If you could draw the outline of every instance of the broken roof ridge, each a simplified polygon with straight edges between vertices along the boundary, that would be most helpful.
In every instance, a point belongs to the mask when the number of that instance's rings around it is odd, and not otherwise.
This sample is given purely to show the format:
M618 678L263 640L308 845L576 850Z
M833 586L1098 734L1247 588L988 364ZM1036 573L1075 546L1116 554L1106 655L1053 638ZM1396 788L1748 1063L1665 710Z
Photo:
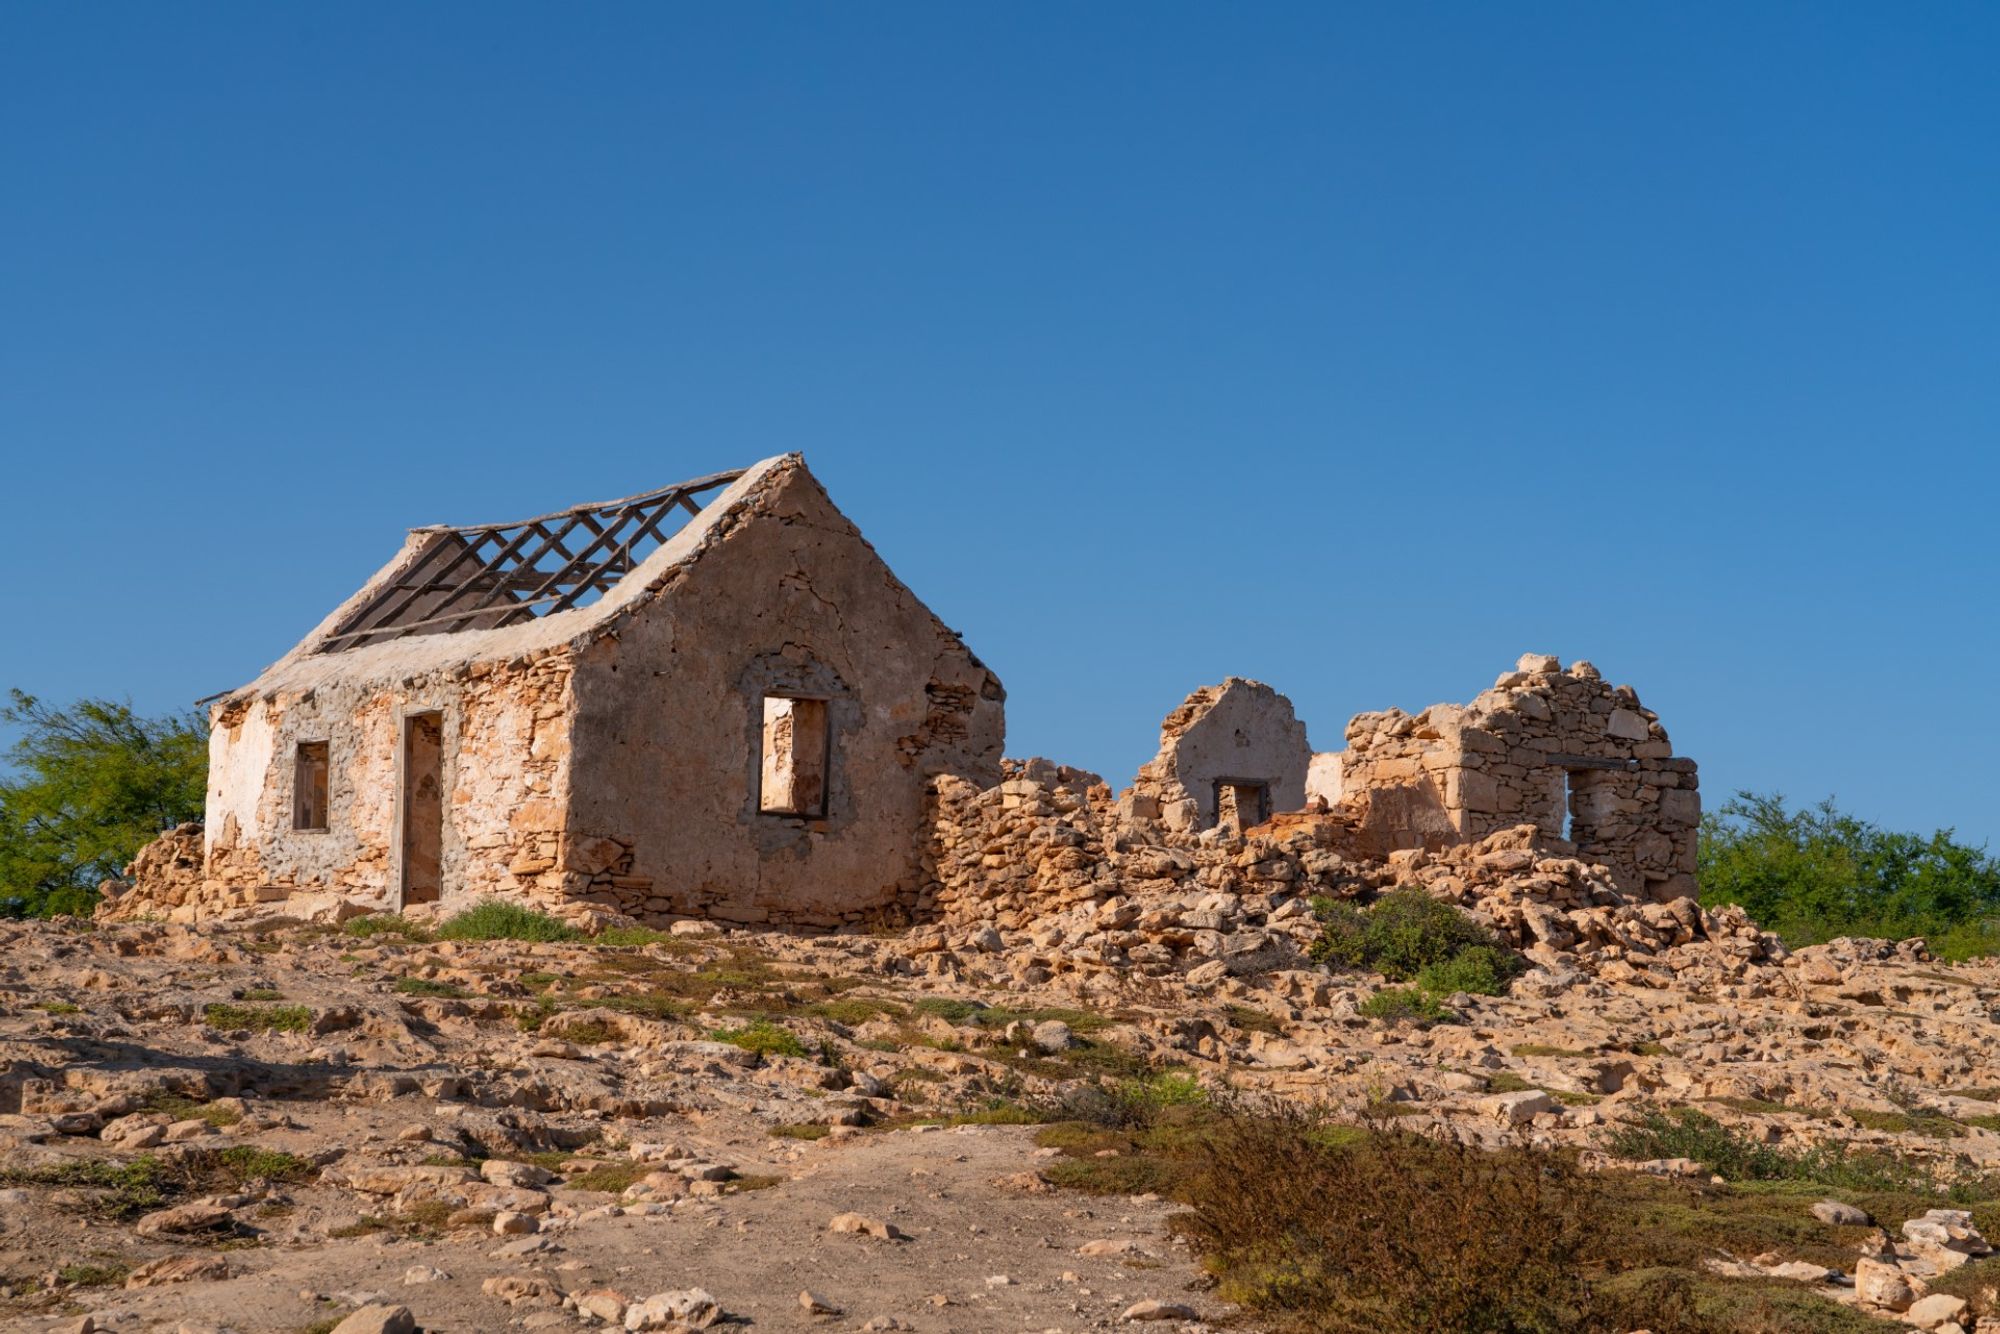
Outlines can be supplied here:
M487 523L455 525L422 525L409 530L413 533L456 533L461 535L493 530L512 529L612 509L642 505L669 497L677 492L694 492L706 490L735 481L750 471L749 465L675 483L648 491L606 501L585 503L529 518Z
M316 636L315 653L338 653L415 634L444 634L504 627L590 605L632 573L673 535L669 517L685 522L706 512L701 497L738 483L770 462L804 463L794 454L742 468L710 474L620 499L580 505L533 518L494 524L428 527L409 530L413 546L375 578L331 630Z

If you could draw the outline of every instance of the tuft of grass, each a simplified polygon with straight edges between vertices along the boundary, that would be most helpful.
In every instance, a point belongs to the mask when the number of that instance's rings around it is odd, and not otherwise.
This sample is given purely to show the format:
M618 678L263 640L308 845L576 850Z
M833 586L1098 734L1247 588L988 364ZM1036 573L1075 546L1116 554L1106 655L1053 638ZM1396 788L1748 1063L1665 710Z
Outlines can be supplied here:
M636 1162L602 1164L570 1178L564 1185L572 1189L613 1193L621 1193L653 1169L647 1165Z
M121 1284L130 1271L127 1266L120 1264L97 1264L85 1262L77 1262L62 1266L57 1272L57 1278L62 1283L79 1287L94 1287L113 1286Z
M354 1222L337 1226L329 1229L327 1235L335 1239L345 1239L376 1234L393 1230L393 1226L389 1221L374 1215L363 1215Z
M1690 1106L1666 1112L1651 1109L1609 1132L1604 1147L1619 1157L1636 1160L1684 1158L1699 1162L1704 1169L1731 1182L1798 1182L1829 1190L1923 1192L1936 1188L1932 1173L1921 1164L1898 1155L1852 1152L1844 1145L1826 1144L1793 1151L1766 1144Z
M1510 1049L1513 1056L1521 1058L1587 1058L1598 1054L1593 1051L1586 1049L1565 1048L1551 1045L1535 1043L1517 1044Z
M550 943L575 941L582 938L582 933L555 917L518 904L496 899L484 899L443 922L436 930L435 937L442 940L507 940Z
M64 1001L44 1001L34 1003L30 1008L38 1009L50 1015L64 1016L82 1013L81 1007L73 1003Z
M741 1027L713 1029L708 1035L710 1040L728 1043L762 1055L779 1055L791 1057L803 1057L807 1055L807 1049L796 1035L782 1026L767 1020L759 1019Z
M601 1045L617 1041L621 1036L620 1031L611 1024L595 1018L581 1022L568 1023L563 1029L560 1035L562 1039L581 1045Z
M1436 995L1417 987L1392 987L1379 990L1370 996L1357 1007L1357 1012L1364 1016L1392 1022L1414 1022L1425 1025L1449 1020L1455 1017Z
M862 1024L877 1018L902 1018L907 1012L903 1007L894 1003L866 998L854 998L850 997L812 1003L802 1008L799 1013L806 1016L823 1019L850 1027Z
M305 1005L248 1005L229 1003L212 1003L204 1006L203 1019L209 1026L227 1031L246 1030L266 1032L306 1032L312 1027L314 1012Z
M148 1154L123 1162L101 1159L75 1159L35 1169L0 1169L0 1184L70 1188L92 1192L88 1208L94 1215L114 1219L128 1219L165 1206L185 1183L158 1158Z
M288 1152L264 1149L249 1145L239 1145L221 1151L214 1156L214 1161L221 1174L240 1185L256 1180L282 1184L302 1181L316 1174L318 1168L309 1160Z
M1848 1114L1862 1127L1888 1133L1912 1133L1938 1139L1959 1138L1966 1133L1965 1125L1950 1117L1933 1111L1915 1110L1883 1112L1866 1109L1852 1109Z
M394 982L393 989L397 994L425 997L451 999L465 999L469 994L458 985L417 977L403 977Z
M246 988L237 995L237 999L248 1002L270 1002L282 1000L283 996L282 992L274 988Z
M414 943L428 943L432 938L431 932L419 923L396 914L383 913L368 915L351 919L342 926L343 933L350 937L367 940L379 937L395 937Z
M831 1127L823 1124L807 1123L791 1123L773 1127L768 1133L772 1137L808 1141L816 1141L824 1138L830 1134Z
M1283 1025L1276 1017L1261 1009L1238 1003L1233 1003L1224 1007L1224 1013L1232 1025L1246 1032L1259 1032L1274 1036L1283 1036Z
M141 1104L143 1110L165 1114L177 1121L200 1119L219 1130L235 1124L241 1120L241 1113L213 1102L199 1101L176 1093L156 1091L145 1098Z
M666 943L679 943L679 939L667 932L651 928L634 926L606 928L589 938L590 943L608 947L631 948Z

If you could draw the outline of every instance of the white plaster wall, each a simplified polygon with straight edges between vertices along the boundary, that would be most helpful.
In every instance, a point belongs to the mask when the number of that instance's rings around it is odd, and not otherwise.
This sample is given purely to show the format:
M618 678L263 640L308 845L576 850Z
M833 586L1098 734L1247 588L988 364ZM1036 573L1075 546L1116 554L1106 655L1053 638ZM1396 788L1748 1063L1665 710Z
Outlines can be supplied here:
M209 774L204 833L205 855L213 852L217 838L232 825L246 837L258 830L258 809L272 765L277 734L265 701L253 701L238 722L231 726L215 728L211 733Z
M1305 784L1307 804L1322 798L1330 805L1339 804L1343 793L1344 752L1317 752L1310 756Z

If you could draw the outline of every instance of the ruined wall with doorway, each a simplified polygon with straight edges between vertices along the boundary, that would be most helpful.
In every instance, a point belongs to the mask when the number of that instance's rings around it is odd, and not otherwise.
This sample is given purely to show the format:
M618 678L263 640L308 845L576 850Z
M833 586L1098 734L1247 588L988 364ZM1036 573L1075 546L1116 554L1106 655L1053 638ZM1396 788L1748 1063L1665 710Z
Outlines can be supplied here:
M1224 825L1237 830L1253 827L1279 812L1297 811L1305 805L1307 768L1311 757L1304 724L1296 718L1289 700L1267 684L1233 676L1220 684L1196 690L1162 722L1159 753L1142 767L1122 802L1125 819L1160 822L1169 832L1194 833Z
M927 877L922 867L926 784L935 775L955 774L982 787L999 781L1005 698L997 678L899 580L803 467L774 469L706 557L690 563L578 655L566 890L576 898L650 922L691 914L730 922L827 927L906 919L919 912Z
M1477 840L1509 827L1533 824L1543 835L1573 842L1581 856L1611 868L1623 892L1660 901L1695 895L1695 852L1700 813L1696 764L1674 754L1666 731L1629 686L1609 686L1591 663L1579 661L1565 671L1553 656L1530 654L1467 705L1439 704L1412 716L1396 709L1358 715L1349 724L1339 770L1340 806L1354 812L1368 852L1379 857L1397 849L1442 847Z
M465 665L394 681L331 675L311 688L225 698L212 709L210 777L200 886L141 885L143 892L116 897L102 911L109 918L155 913L189 919L261 903L271 911L309 915L345 905L393 910L401 906L403 753L408 715L435 714L438 751L436 880L451 903L494 893L559 894L567 779L570 668L566 653L551 652L527 662ZM300 746L324 745L324 805L301 794ZM320 823L300 827L309 814Z

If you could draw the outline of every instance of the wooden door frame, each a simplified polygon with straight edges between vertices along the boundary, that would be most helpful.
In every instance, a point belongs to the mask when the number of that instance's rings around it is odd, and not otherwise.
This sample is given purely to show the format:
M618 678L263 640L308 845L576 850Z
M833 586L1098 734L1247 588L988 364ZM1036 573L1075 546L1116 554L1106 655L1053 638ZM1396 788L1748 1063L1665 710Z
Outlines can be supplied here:
M395 899L395 910L400 913L406 909L407 882L406 873L407 846L405 834L407 825L409 792L409 738L412 719L435 716L439 726L440 825L439 830L439 902L443 897L442 873L443 853L443 784L444 756L443 752L444 710L440 707L406 707L398 712L398 735L395 761L394 796L395 807L391 848L391 885Z

